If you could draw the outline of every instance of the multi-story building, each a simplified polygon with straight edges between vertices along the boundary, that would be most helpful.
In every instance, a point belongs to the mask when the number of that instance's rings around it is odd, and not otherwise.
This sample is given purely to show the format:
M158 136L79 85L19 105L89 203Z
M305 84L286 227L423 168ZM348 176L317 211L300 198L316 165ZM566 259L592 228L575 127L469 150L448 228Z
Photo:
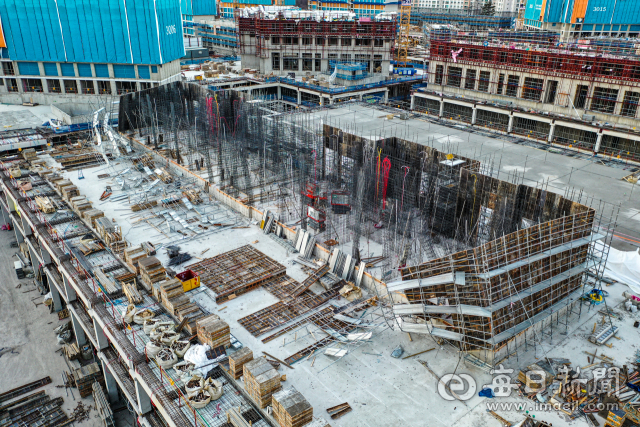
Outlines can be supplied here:
M381 0L329 0L325 1L321 0L309 0L309 10L318 10L331 12L334 11L350 12L354 13L357 18L366 17L372 17L382 12L396 11L399 1Z
M475 29L496 28L508 29L513 27L515 22L516 13L510 12L497 12L493 15L481 15L478 9L471 10L463 9L441 8L432 8L412 8L411 17L411 24L418 26L425 24L448 24L455 25L461 28Z
M237 51L237 37L236 24L234 20L226 19L206 19L209 17L196 17L193 28L196 36L201 40L203 47L208 49L210 53L218 55L235 55Z
M237 0L237 5L238 9L254 7L285 6L296 6L296 0ZM219 13L222 18L227 19L234 19L234 0L221 0L219 4Z
M212 18L218 16L218 6L215 0L180 0L181 12L182 12L183 34L187 37L191 37L195 36L195 29L193 28L196 22L204 17L208 17Z
M184 56L181 15L179 0L157 0L153 2L128 2L125 6L118 2L100 2L100 7L85 7L85 2L74 0L53 3L45 0L22 1L9 0L0 2L0 18L2 25L1 49L0 100L7 103L31 102L45 104L56 102L90 102L90 97L99 94L121 94L151 87L180 78L180 58Z
M558 39L537 31L530 34L530 40L525 40L523 34L518 33L519 39L507 40L490 34L465 37L461 35L430 40L429 88L414 95L413 108L447 119L484 127L552 143L567 145L590 152L603 153L640 162L640 135L636 131L638 122L640 95L640 61L633 46L626 46L615 40L587 39L570 45L559 46Z
M527 0L524 21L524 26L533 29L542 29L559 32L563 40L573 38L593 36L636 37L640 34L640 3L630 0L625 1L609 0L577 0L569 2L561 0Z
M365 22L346 17L339 12L298 11L296 17L272 19L259 11L238 19L238 28L239 52L242 57L243 67L254 68L265 74L286 75L291 72L328 72L334 69L337 63L361 64L367 73L388 73L396 26L394 20L369 20Z

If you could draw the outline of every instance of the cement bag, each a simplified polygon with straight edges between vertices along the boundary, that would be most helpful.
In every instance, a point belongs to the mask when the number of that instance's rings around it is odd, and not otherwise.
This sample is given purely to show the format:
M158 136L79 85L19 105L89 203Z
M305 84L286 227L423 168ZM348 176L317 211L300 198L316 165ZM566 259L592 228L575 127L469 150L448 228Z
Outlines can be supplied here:
M186 361L181 361L174 365L173 368L176 372L177 375L182 379L187 376L190 378L192 375L191 373L195 366L193 363Z
M180 338L179 334L173 331L167 331L162 333L160 337L160 341L164 344L168 346L170 346Z
M211 402L211 397L207 391L200 389L197 393L193 395L188 397L191 406L196 409L200 409L205 407Z
M218 399L223 395L223 385L221 381L215 380L209 377L205 382L205 390L210 394L212 402Z
M154 340L150 340L146 345L145 347L147 355L147 357L151 358L155 358L161 350L165 348L160 342Z
M156 360L159 365L160 366L165 369L171 368L173 366L178 362L178 358L172 350L168 348L164 348L156 355Z
M190 341L184 340L178 340L174 342L173 342L170 347L171 347L179 358L182 358L190 347L191 345Z
M48 306L52 304L53 302L52 294L53 293L49 292L44 297L43 303Z
M172 331L174 327L173 323L169 324L171 325L158 325L149 332L151 333L148 334L151 339L160 339L163 333L168 331Z
M187 351L183 357L185 361L191 362L195 365L195 369L199 371L202 375L206 375L215 365L211 359L210 361L205 353L211 348L207 345L200 345L196 344L191 346Z
M130 304L131 305L128 305L126 310L122 317L123 317L123 321L127 324L131 324L133 322L135 311L136 309L134 305Z
M185 389L187 393L187 396L191 396L204 388L204 381L201 375L195 374L188 380L185 386Z
M152 310L148 309L143 309L138 311L134 314L133 319L134 323L141 325L143 325L146 320L153 318L155 314Z
M162 328L161 331L162 332L166 330L173 329L175 326L173 322L169 321L161 321L156 318L152 318L154 319L149 319L145 320L143 327L145 334L149 335L153 329L157 329Z

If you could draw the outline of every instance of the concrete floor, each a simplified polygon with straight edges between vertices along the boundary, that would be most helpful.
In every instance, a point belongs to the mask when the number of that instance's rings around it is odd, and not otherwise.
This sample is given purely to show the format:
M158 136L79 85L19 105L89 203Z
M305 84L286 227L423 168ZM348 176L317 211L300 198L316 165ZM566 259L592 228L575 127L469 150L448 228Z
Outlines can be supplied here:
M44 301L31 279L17 280L13 264L17 259L14 255L18 249L10 247L10 243L16 239L13 231L0 231L0 311L0 392L4 392L30 382L36 381L47 376L51 377L52 383L33 392L43 390L52 398L61 397L65 400L62 408L69 417L80 401L78 389L72 389L75 400L65 392L65 388L58 388L62 383L61 375L63 371L70 371L61 352L56 352L60 347L57 343L54 329L68 320L59 321L56 313L49 313L49 307L42 305L34 306ZM116 412L118 427L133 426L133 419L126 409ZM96 411L92 409L89 419L73 425L85 427L98 427L103 425ZM94 399L90 396L81 400L85 406L94 406Z

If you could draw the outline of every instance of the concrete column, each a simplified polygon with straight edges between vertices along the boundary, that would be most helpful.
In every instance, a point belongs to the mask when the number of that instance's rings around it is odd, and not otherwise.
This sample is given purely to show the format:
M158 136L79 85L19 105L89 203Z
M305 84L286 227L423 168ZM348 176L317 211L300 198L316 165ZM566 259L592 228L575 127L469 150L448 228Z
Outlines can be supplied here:
M15 222L13 217L10 217L12 221L12 225L15 232L16 238L18 244L23 243L25 239L24 238L21 231L16 227L15 226Z
M298 89L297 94L297 104L300 105L301 103L301 93Z
M96 336L96 341L98 345L97 351L98 350L102 350L108 347L108 340L102 329L97 323L95 319L93 321L94 325L94 329Z
M72 311L69 311L76 339L77 344L79 349L88 342L87 341L85 332L81 324L79 319L74 315Z
M250 88L247 92L249 97L252 97L252 91Z
M77 299L77 294L75 290L69 282L66 276L62 275L63 279L63 286L66 293L68 303L69 302L76 301Z
M471 124L474 125L476 124L477 112L477 106L475 105L473 106L472 115Z
M39 240L41 251L40 251L44 262L45 264L49 264L52 263L52 260L49 252L45 249L44 248L42 244L42 240Z
M388 95L389 91L387 87L385 90L384 97L384 103L388 103Z
M603 136L602 130L601 128L598 134L594 150L597 154L599 152Z
M152 410L151 399L137 379L135 381L136 393L139 406L139 413L142 414L148 413Z
M411 96L411 100L410 109L412 111L414 110L415 100L415 95L412 94Z
M333 105L334 101L333 97L330 97L329 100L329 104L332 105Z
M359 94L359 101L363 101L363 94Z
M512 131L513 124L514 120L514 116L510 114L508 126L507 133L511 133Z
M440 118L443 117L444 113L444 101L445 100L441 99L440 104L439 116Z
M52 295L53 303L53 311L57 312L61 310L62 308L62 301L61 296L58 290L55 285L49 287Z
M110 80L109 82L111 87L111 91L113 95L117 95L117 91L116 82L114 80Z
M114 376L111 371L107 363L103 359L102 364L105 380L105 384L107 391L107 396L111 404L116 404L119 400L118 386Z
M320 96L319 100L319 104L320 106L324 106L324 97L322 96Z
M553 141L554 134L556 125L555 123L551 123L550 128L548 139L548 143L552 143Z
M24 231L25 235L25 237L33 234L30 226L27 220L26 221L26 216L23 212L23 215L21 215L21 221L22 227Z
M277 99L280 100L282 99L281 92L281 87L279 84L277 87Z

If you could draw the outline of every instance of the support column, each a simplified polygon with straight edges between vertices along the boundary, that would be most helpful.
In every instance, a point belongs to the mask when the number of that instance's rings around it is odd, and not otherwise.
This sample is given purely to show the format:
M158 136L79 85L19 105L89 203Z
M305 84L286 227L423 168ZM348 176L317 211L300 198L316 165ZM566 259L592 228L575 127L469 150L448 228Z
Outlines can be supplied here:
M363 94L361 94L363 93L359 94L359 101L363 101Z
M597 154L599 152L603 136L603 131L604 130L600 129L598 134L594 150Z
M507 133L511 133L512 131L513 124L514 120L514 116L510 114L508 126Z
M411 96L411 100L410 109L412 111L414 110L415 100L415 95L412 94Z
M297 105L301 105L301 93L299 89L297 92Z
M67 298L67 301L70 302L77 300L77 294L75 290L71 285L68 280L66 276L62 275L63 281L64 290L65 290Z
M387 88L386 87L384 94L384 102L385 104L389 102L388 101L389 97L388 98L389 93L389 89Z
M444 101L442 98L440 102L439 118L442 118L444 114Z
M135 381L136 393L139 406L139 413L142 414L148 413L152 410L151 399L137 379Z
M319 98L319 104L320 106L324 106L324 98L325 97L321 96Z
M87 338L84 330L81 324L79 319L77 319L75 314L70 310L69 312L71 318L77 345L79 350L81 347L87 343Z
M333 105L334 101L335 100L331 97L329 100L329 104L332 105Z
M555 130L556 125L553 121L550 126L550 129L548 139L548 143L552 143L553 141Z
M277 99L280 100L282 99L281 92L281 87L279 84L277 87Z
M471 124L474 125L476 124L477 112L477 106L475 105L473 106L472 115Z
M53 311L57 312L61 310L62 308L62 301L61 296L58 290L55 285L54 286L50 286L50 291L52 296L53 302Z
M96 341L98 345L97 351L98 350L102 350L108 347L109 344L106 336L100 327L97 323L95 319L93 321L94 325L94 329L96 336Z
M114 376L111 371L107 363L103 359L102 364L105 380L105 384L107 392L107 396L110 403L113 404L117 403L120 399L119 398L118 388L117 383Z

